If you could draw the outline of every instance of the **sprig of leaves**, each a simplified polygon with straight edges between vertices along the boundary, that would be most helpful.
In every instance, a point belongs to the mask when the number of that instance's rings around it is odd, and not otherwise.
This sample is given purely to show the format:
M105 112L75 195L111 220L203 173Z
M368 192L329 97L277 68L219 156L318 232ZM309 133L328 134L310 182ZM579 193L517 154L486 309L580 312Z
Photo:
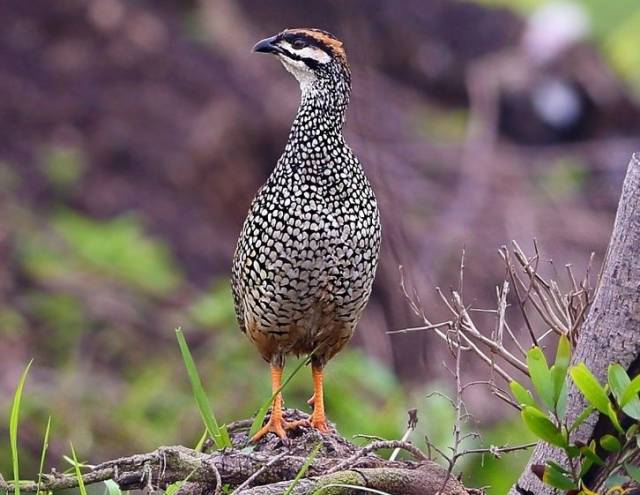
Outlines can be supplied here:
M568 339L562 335L559 341L554 364L550 367L540 347L532 347L527 353L526 359L534 393L516 381L510 382L510 390L521 409L521 417L529 429L542 441L563 449L568 460L567 465L562 466L550 460L543 465L534 465L531 470L545 483L562 491L578 491L583 495L593 495L598 492L591 491L582 480L594 464L603 467L607 480L602 486L619 485L632 479L640 483L640 469L629 462L640 451L640 375L632 380L620 364L611 364L608 369L607 382L603 386L583 362L570 367L571 347ZM608 433L586 445L571 441L571 434L592 414L596 411L608 418L614 428L614 433ZM570 424L564 419L567 395L568 375L586 400L587 406ZM598 453L607 452L606 463ZM624 422L620 419L626 415L632 422Z

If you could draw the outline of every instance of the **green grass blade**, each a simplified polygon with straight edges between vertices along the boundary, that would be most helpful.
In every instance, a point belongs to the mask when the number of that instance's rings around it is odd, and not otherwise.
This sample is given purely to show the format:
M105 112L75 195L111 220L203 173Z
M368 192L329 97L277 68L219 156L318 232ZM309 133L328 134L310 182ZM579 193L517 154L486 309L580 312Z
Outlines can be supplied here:
M205 427L205 428L202 435L196 445L194 449L194 450L198 452L202 452L205 443L208 437L208 428Z
M20 495L20 487L19 460L17 438L18 430L20 407L25 381L33 360L31 360L27 365L22 374L19 380L18 385L14 394L10 417L9 431L10 439L11 456L12 462L14 482L14 491L15 495Z
M254 420L250 429L249 436L251 439L259 430L261 428L268 410L276 396L285 388L290 381L300 370L304 366L310 363L312 353L305 359L300 361L294 370L284 381L277 391L275 392L266 400L263 403L256 413Z
M184 480L178 481L175 482L167 486L165 490L165 495L175 495L178 491L193 475L196 472L197 468L194 468L187 476Z
M121 491L119 486L115 481L111 480L106 480L104 481L105 487L105 494L103 495L122 495L122 491Z
M208 430L211 437L218 450L227 447L231 447L228 437L223 435L214 415L204 389L192 356L181 328L177 328L175 331L183 359L189 378L192 387L193 395L203 421Z
M78 487L81 495L87 495L87 493L83 478L82 479L82 474L80 470L80 466L77 460L77 457L72 443L70 441L70 445L73 462L74 469L76 478L78 482Z
M51 417L49 415L45 431L41 453L38 474L36 495L40 495L40 488L42 480L43 473L46 455L48 449L49 443L49 439L51 423Z
M322 445L322 442L319 442L312 450L305 460L303 464L293 480L286 490L283 495L290 495L295 487L299 482L300 480L305 474L317 455Z

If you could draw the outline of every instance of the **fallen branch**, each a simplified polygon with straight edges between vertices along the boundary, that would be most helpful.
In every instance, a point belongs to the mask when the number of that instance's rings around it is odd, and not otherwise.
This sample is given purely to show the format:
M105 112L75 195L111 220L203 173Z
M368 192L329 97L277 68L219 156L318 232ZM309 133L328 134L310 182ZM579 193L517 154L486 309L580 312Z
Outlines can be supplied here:
M336 484L375 488L393 495L424 494L436 493L437 489L432 489L436 480L440 483L437 488L442 487L447 474L444 468L428 460L418 448L407 442L399 441L374 442L364 447L358 447L336 434L321 434L315 430L300 428L284 443L271 434L252 449L247 449L248 433L242 430L246 423L241 422L232 435L233 448L206 453L180 446L166 446L149 453L133 455L108 461L92 466L91 471L81 475L85 486L113 479L122 490L146 489L152 491L165 488L173 483L183 482L178 493L182 495L218 494L226 484L236 495L282 494L300 471L312 448L321 441L321 448L302 479L293 489L292 494L311 493L326 486ZM20 486L22 492L48 492L78 487L78 480L75 474L62 474L54 470L51 474L43 474L40 485L34 481L21 481ZM418 461L389 461L374 454L380 448L401 448L410 452ZM447 484L443 494L460 494L467 493L463 486L453 478ZM295 420L306 415L296 410L286 410L287 420ZM334 494L353 493L350 489L335 487L326 493ZM8 493L15 492L15 483L0 480Z

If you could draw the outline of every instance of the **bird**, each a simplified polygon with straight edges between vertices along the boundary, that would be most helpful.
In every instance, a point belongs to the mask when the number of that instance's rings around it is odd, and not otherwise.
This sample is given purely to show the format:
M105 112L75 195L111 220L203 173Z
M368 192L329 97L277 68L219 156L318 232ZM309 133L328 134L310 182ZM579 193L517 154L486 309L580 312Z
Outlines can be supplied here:
M298 81L300 88L300 103L284 150L271 174L253 199L239 237L233 260L231 281L235 310L239 326L270 366L273 400L268 421L251 439L255 443L270 432L285 440L288 430L303 426L311 427L323 433L331 431L325 413L323 387L324 367L349 341L370 297L378 263L381 241L381 223L376 197L358 159L346 143L342 133L351 90L351 74L342 42L328 32L314 28L288 29L258 42L253 48L253 52L273 54ZM309 402L314 408L308 420L289 422L283 418L281 388L285 359L290 354L305 355L310 359L314 393Z

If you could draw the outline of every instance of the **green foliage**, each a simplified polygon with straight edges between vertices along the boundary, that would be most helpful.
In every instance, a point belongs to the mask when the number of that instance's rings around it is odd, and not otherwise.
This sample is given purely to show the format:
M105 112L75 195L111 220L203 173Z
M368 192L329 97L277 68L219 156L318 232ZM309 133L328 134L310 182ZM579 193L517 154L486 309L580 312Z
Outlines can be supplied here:
M291 483L287 488L283 495L290 495L295 487L299 482L300 480L305 474L313 462L319 451L322 446L322 442L319 442L311 451L305 460L303 464L297 473L294 479Z
M532 383L538 395L545 406L550 409L555 408L554 391L554 381L542 350L538 347L533 347L527 354L527 363Z
M160 295L169 293L176 288L179 278L168 251L162 244L145 236L138 221L132 216L120 217L110 221L98 223L75 213L66 212L54 218L54 226L69 246L73 246L78 261L90 269L107 274L115 279L124 281L150 293Z
M608 367L607 383L603 386L584 363L569 368L571 353L569 341L562 336L558 344L555 362L549 369L541 349L534 347L527 352L527 362L532 383L542 404L537 404L528 390L516 381L509 386L514 397L522 407L521 414L524 423L539 440L564 449L568 465L562 467L549 459L544 466L533 466L532 470L545 483L559 490L568 491L577 490L586 495L595 493L584 484L583 480L594 463L602 467L607 480L614 479L623 483L629 478L620 477L623 470L631 479L640 474L640 469L632 467L628 462L640 452L638 414L640 410L640 376L631 380L624 368L616 363ZM607 433L587 445L571 442L570 434L596 410L608 418L615 429L615 434ZM564 402L566 398L566 382L567 372L587 402L587 406L570 425L564 420ZM606 461L597 453L597 444L608 454ZM624 429L620 418L625 415L632 419Z
M33 361L30 361L21 375L16 390L14 394L10 417L9 433L10 435L10 445L13 473L13 477L15 485L15 495L20 495L20 472L19 463L18 444L17 440L18 436L18 429L22 396L24 386L28 373Z
M616 400L622 407L624 413L636 420L640 420L640 400L637 395L640 391L640 387L636 386L640 383L637 376L633 381L637 383L633 384L623 367L618 364L609 366L608 373L608 382Z
M190 305L188 309L189 314L194 323L202 327L212 328L235 326L236 322L236 317L233 305L233 301L231 292L227 283L215 283L211 290L200 295L197 300Z
M70 441L71 455L72 453L73 466L76 478L78 482L78 488L81 495L87 495L87 491L84 482L80 469L80 465L78 462L75 450L73 445Z
M193 393L195 400L204 423L214 443L218 449L232 446L228 433L225 427L220 427L214 415L205 391L202 385L198 372L187 344L181 329L177 328L176 335L184 363L187 370Z
M116 482L112 480L107 480L104 482L105 486L105 495L122 495L122 490L121 492L120 488Z
M566 155L549 163L545 163L545 167L541 170L540 175L535 176L535 183L543 190L545 195L550 196L558 200L565 200L579 194L587 183L589 176L589 171L588 164L584 162L576 156Z
M535 407L531 406L526 406L521 412L523 421L535 435L544 441L553 445L563 448L567 448L567 440L563 435L559 427L554 424L542 411Z
M84 157L78 149L75 148L55 146L50 148L45 151L42 163L42 170L53 186L59 190L66 191L80 180L86 168Z
M570 490L574 490L578 488L577 484L571 478L571 474L560 466L558 464L548 461L547 465L544 469L542 480L547 484L555 488L567 491Z
M583 362L572 368L570 372L572 378L576 386L588 401L598 410L602 413L608 415L609 411L609 400L606 392Z
M535 402L532 395L530 391L517 382L513 381L509 385L512 393L515 398L520 406L534 406Z
M72 279L82 274L89 277L99 276L155 296L166 295L176 289L180 281L180 274L166 247L158 241L150 238L144 233L139 221L132 215L118 217L107 221L97 221L68 210L64 210L54 215L51 220L52 232L43 232L27 230L20 233L21 241L17 244L19 260L29 274L37 279L48 280L63 280Z
M40 495L40 488L42 480L42 476L44 472L44 468L46 455L49 445L49 439L51 424L51 416L49 416L47 422L46 428L45 430L41 452L38 474L37 481L37 490L36 495Z

